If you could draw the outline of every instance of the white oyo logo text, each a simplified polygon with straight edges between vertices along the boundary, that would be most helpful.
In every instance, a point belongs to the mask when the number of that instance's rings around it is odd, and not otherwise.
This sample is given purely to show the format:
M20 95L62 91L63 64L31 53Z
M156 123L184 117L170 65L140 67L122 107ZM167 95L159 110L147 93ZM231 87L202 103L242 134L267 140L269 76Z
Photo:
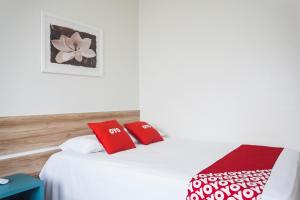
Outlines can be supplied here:
M142 125L142 128L145 129L151 128L151 126L149 125Z
M109 133L113 135L114 134L119 133L122 131L118 128L111 128L110 130L109 128Z

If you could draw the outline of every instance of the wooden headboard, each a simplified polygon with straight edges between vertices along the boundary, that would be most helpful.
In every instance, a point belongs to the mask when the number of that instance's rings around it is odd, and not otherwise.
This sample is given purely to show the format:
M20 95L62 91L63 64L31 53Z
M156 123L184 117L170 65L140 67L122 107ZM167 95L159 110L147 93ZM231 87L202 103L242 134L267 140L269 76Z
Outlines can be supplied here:
M139 111L135 110L133 111L123 111L107 112L87 113L69 114L47 115L28 116L6 117L0 117L0 177L20 172L35 175L37 175L48 158L54 153L59 151L56 146L68 139L77 136L90 134L92 133L86 124L89 122L98 122L113 119L117 119L122 124L126 122L139 120ZM46 151L37 151L40 153L23 153L25 152L43 148Z

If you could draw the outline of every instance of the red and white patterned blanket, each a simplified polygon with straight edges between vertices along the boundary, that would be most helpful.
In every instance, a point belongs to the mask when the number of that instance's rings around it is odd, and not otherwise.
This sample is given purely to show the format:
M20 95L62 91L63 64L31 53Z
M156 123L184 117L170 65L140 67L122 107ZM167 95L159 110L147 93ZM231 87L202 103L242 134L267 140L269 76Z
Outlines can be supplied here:
M185 200L260 200L264 187L267 182L270 175L271 175L272 169L283 148L248 145L242 145L231 152L207 168L203 170L193 177L188 186L188 194Z

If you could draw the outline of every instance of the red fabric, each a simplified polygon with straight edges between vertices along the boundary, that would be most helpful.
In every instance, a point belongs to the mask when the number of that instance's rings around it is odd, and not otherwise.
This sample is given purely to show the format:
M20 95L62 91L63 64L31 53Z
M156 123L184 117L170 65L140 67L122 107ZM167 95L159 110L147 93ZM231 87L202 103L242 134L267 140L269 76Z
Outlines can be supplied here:
M207 168L201 171L201 173L216 173L232 171L240 171L242 170L247 171L261 169L272 169L274 164L281 152L282 152L283 148L273 147L260 146L250 145L242 145L231 152Z
M190 182L188 190L187 200L194 200L215 199L222 200L228 199L232 200L236 199L249 200L260 200L263 189L272 171L272 169L283 148L248 145L242 145L237 148L210 166L200 172L195 176L194 176Z
M136 121L138 122L134 122L125 124L124 125L129 132L138 140L143 144L147 145L156 142L163 141L163 139L159 132L150 125L148 123L140 121Z
M103 146L107 153L111 154L125 150L135 148L135 145L128 134L124 131L123 127L115 120L110 120L112 121L107 121L96 123L88 123L88 125L93 131L97 138Z

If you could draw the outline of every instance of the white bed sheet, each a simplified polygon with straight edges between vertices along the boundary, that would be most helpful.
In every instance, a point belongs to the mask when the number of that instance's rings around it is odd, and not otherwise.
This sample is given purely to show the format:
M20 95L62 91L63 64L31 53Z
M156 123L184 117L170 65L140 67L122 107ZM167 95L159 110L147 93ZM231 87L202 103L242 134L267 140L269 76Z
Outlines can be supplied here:
M136 149L126 151L111 155L102 152L85 155L69 152L60 152L51 156L41 171L40 178L45 181L46 187L46 200L115 200L119 199L138 200L181 200L185 199L187 192L187 186L192 176L213 163L237 147L239 145L210 144L201 142L194 140L172 139L166 139L165 141L146 146L142 145L138 145ZM295 196L298 190L295 189L296 181L300 179L297 175L299 158L298 152L290 150L284 150L278 161L275 165L271 176L264 191L263 200L299 200L300 198Z

